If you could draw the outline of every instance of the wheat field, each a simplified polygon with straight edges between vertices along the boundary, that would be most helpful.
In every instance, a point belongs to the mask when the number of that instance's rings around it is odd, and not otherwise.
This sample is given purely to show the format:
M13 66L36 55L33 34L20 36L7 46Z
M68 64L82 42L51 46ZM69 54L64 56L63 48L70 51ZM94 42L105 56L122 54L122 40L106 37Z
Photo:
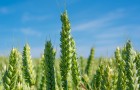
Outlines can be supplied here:
M0 57L0 90L140 90L140 53L136 50L133 48L131 40L127 40L125 44L122 48L116 46L116 50L114 52L112 57L107 58L103 57L95 58L95 53L96 53L95 49L91 47L91 51L89 51L89 56L88 58L84 58L83 56L78 57L76 49L77 51L76 43L71 33L71 28L67 12L65 10L61 16L62 28L60 35L61 35L60 40L60 51L61 53L60 58L56 58L56 51L53 46L51 41L46 41L45 45L44 46L44 52L40 58L32 58L31 56L30 49L32 48L27 42L25 45L22 52L19 51L16 47L12 48L9 57Z

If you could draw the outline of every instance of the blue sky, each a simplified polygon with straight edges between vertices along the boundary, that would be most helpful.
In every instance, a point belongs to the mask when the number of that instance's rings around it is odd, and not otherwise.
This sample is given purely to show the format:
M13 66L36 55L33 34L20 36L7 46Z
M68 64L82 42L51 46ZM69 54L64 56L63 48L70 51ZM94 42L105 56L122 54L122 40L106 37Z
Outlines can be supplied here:
M64 0L1 0L0 7L0 55L8 55L12 47L17 47L21 52L26 41L30 44L31 48L32 57L39 57L43 52L45 41L51 39L55 49L57 50L57 56L59 56L59 52L60 48L59 49L60 40L59 42L61 27L60 15L64 10L66 6L70 20L71 24L71 28L72 34L76 42L77 50L78 55L81 55L87 57L89 53L91 47L94 47L96 52L95 53L96 56L109 56L113 55L114 51L117 46L123 46L127 39L131 39L133 43L134 49L140 50L140 41L139 43L140 37L140 0L66 0L66 5Z

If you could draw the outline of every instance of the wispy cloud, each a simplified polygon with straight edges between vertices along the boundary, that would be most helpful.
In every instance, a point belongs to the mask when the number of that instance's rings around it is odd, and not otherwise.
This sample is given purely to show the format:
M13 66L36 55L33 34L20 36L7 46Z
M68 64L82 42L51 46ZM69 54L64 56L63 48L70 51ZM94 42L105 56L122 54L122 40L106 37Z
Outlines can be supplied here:
M113 39L115 40L109 39L103 39L105 40L101 40L95 41L95 46L103 46L107 45L114 44L118 43L118 40Z
M0 13L3 14L7 14L9 11L7 7L3 7L1 8L0 9Z
M42 53L43 55L43 49L45 48L41 47L32 47L31 49L31 53L32 57L36 58L41 57Z
M117 47L122 47L122 46L121 42L120 44L110 44L102 46L95 46L93 47L95 50L95 57L106 56L107 57L108 56L109 57L113 55L116 48ZM89 46L90 47L84 46L82 46L82 45L78 47L77 50L78 55L82 55L83 56L88 57L90 53L90 49L93 48Z
M34 30L30 28L24 28L20 29L21 33L25 34L23 35L32 36L36 36L40 37L41 36L41 32Z
M10 49L5 49L7 50L1 50L0 55L1 56L8 56L10 52Z
M108 26L113 22L111 21L121 18L123 15L123 11L125 10L121 9L119 9L114 12L107 13L107 14L102 17L99 18L101 19L95 19L97 20L93 19L95 20L91 20L87 22L81 23L73 27L73 30L77 31L81 31L89 29L94 29L92 30L103 27Z
M125 26L118 26L116 27L110 27L105 29L105 30L98 34L94 35L96 39L111 39L119 37L124 37L126 32L129 27Z
M38 15L33 15L26 13L24 15L23 13L22 20L23 22L32 21L42 21L48 19L48 16L44 15L40 15L36 16Z
M129 31L126 33L127 37L134 38L140 38L139 32L140 30L140 25L131 25L133 26L129 26Z
M95 47L96 54L95 52L95 54L98 58L99 56L108 57L113 56L114 52L117 46L118 48L118 45L111 44L113 45L106 45L99 47ZM119 45L119 47L120 47L120 46Z
M122 33L115 33L109 34L111 33L106 33L104 34L99 34L95 36L97 39L111 39L124 36L124 34Z
M105 40L105 42L99 43L103 45L99 45L95 46L96 56L108 56L109 57L114 55L114 51L115 51L117 47L123 47L123 44L126 42L119 42L115 41Z

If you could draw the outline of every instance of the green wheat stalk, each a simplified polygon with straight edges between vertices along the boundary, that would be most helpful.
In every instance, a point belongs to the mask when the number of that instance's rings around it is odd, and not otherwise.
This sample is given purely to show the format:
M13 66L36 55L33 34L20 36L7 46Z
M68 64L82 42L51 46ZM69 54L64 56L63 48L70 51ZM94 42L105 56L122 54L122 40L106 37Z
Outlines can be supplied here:
M51 41L50 41L46 42L46 43L44 51L45 66L46 68L46 82L47 80L46 85L46 90L55 90L55 75L54 68L55 54L56 54L51 43Z

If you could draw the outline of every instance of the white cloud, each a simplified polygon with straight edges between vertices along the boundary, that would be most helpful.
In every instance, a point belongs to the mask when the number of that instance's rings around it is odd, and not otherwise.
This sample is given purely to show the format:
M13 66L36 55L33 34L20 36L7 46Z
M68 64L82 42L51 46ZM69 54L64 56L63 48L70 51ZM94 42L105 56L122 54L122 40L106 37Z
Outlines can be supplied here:
M109 42L111 41L106 41L110 43L106 44L99 46L100 45L96 46L95 47L95 54L98 58L100 56L109 57L113 56L115 51L117 47L123 47L123 44L125 44L120 42L114 43Z
M95 55L99 57L100 56L107 57L109 57L113 56L115 50L117 46L115 45L105 45L107 46L97 47L95 49Z
M119 45L120 44L117 45L112 44L108 45L100 46L96 46L92 47L95 49L95 57L105 56L106 58L108 56L109 57L113 55L115 50L117 46L121 46L121 44ZM81 46L77 47L77 51L78 55L80 55L81 57L81 55L87 58L89 56L90 52L90 49L93 48L89 45L90 46Z
M117 40L107 39L103 39L95 41L95 45L97 46L101 46L106 45L118 43L118 41Z
M1 50L0 52L0 56L9 56L10 50L11 49L7 49L5 50Z
M23 28L19 30L25 35L30 36L36 36L40 37L41 36L41 32L33 30L34 29L28 28Z
M96 37L94 38L101 39L111 39L120 37L124 37L126 32L129 27L125 26L117 26L119 27L114 27L106 28L105 30L98 34L94 35Z
M113 20L115 20L122 17L123 15L123 10L121 9L117 10L115 12L111 12L107 14L102 17L99 18L101 19L91 20L87 22L82 23L73 27L73 30L78 31L80 31L90 29L94 30L98 28L101 28L106 26L110 26L111 23L112 25Z
M111 39L123 36L125 34L121 33L107 33L103 34L99 34L95 36L97 39Z
M33 58L38 58L43 54L44 48L42 47L31 47L31 54Z
M32 47L31 45L31 54L32 58L38 58L42 55L40 54L43 54L44 48L42 47ZM1 56L5 56L9 57L10 52L12 48L9 48L5 50L1 50L0 55ZM20 49L20 51L21 53L23 48L21 47L20 47L19 51Z
M131 38L129 39L134 38L140 38L140 34L139 36L140 30L140 25L131 25L133 26L129 25L129 30L126 34L127 38Z
M9 12L8 8L4 7L0 8L0 13L5 14L7 14Z
M32 21L42 21L47 19L49 17L45 15L36 16L38 15L34 16L36 15L31 15L27 13L26 13L22 16L22 20L23 22Z

